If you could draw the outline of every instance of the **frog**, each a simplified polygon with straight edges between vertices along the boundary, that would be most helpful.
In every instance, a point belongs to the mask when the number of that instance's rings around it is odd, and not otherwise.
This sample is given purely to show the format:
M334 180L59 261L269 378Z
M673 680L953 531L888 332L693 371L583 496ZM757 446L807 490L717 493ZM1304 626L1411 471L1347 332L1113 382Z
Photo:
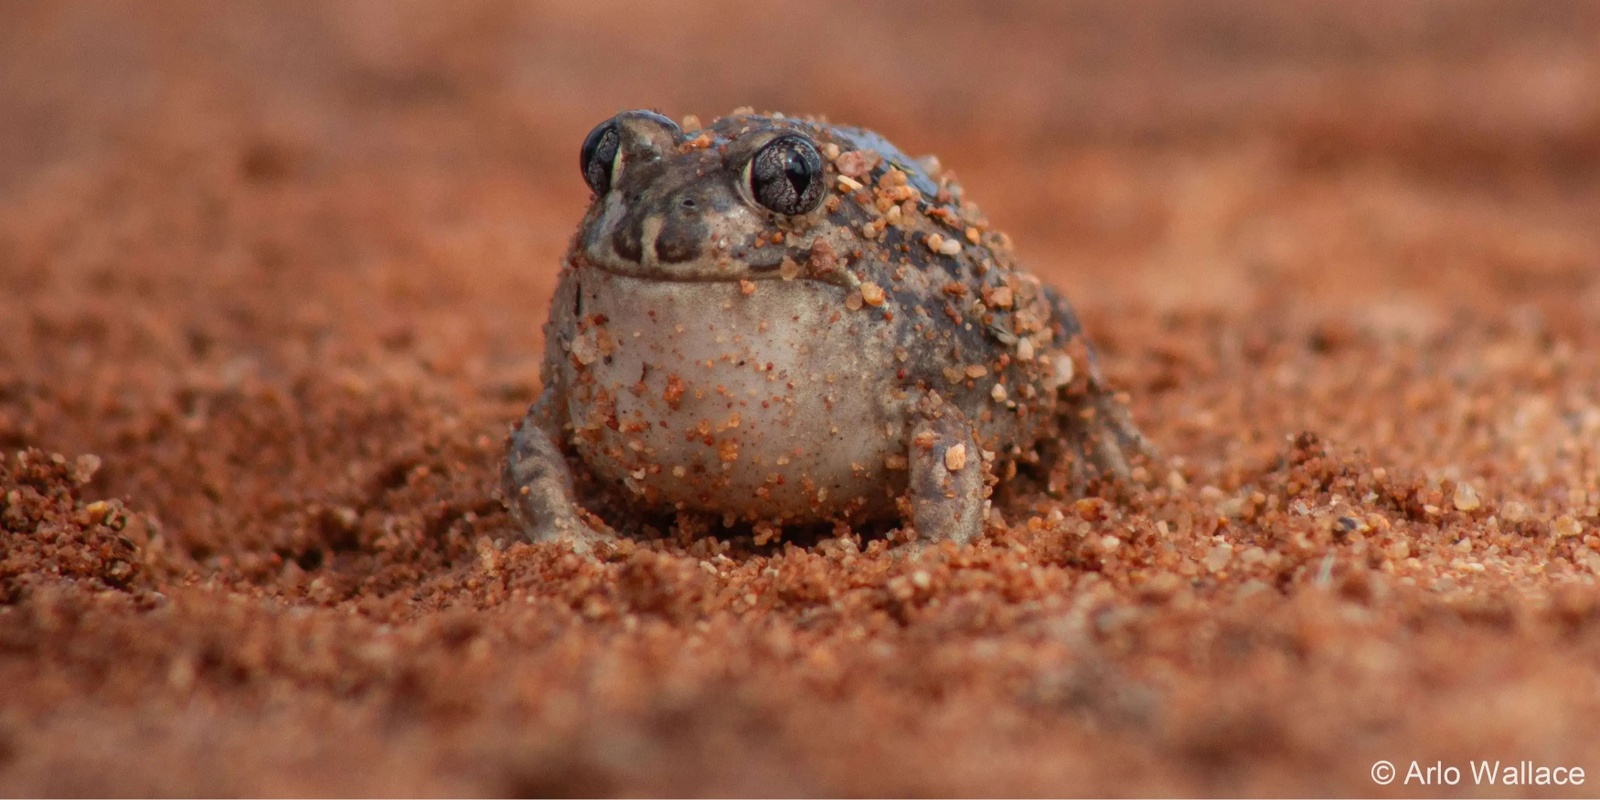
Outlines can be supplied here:
M1125 395L1112 390L1066 296L1019 266L1011 239L993 227L936 158L911 158L876 132L816 118L742 109L703 125L690 116L681 124L654 110L626 110L595 126L581 144L579 166L592 197L559 269L546 318L540 392L509 436L500 494L523 535L531 542L559 542L591 557L615 550L624 535L594 511L597 501L630 516L679 515L780 532L789 526L891 524L906 547L972 543L983 536L997 488L1024 470L1067 476L1049 485L1059 494L1082 493L1093 480L1118 480L1160 456L1132 421Z

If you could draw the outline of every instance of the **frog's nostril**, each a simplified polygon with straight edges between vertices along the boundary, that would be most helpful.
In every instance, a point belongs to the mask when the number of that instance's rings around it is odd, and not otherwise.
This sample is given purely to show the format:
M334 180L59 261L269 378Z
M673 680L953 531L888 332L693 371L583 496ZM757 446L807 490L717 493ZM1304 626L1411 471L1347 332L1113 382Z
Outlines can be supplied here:
M696 202L693 198L685 197L680 200L681 207L687 209L692 209L696 208Z
M657 258L663 263L681 263L693 260L701 256L702 244L709 234L704 224L692 218L672 220L662 228L654 243Z
M629 261L638 262L642 255L642 234L639 226L635 224L618 228L611 237L612 246L617 255Z

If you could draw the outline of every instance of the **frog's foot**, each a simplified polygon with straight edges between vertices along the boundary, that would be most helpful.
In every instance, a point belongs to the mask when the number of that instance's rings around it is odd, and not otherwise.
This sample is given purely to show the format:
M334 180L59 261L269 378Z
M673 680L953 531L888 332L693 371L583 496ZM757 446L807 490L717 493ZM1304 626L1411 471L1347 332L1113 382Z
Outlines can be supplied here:
M513 430L502 479L504 500L511 515L529 542L561 542L569 544L576 553L592 557L601 557L614 546L618 538L616 533L602 523L599 530L587 523L574 495L572 474L560 449L551 435L530 418L522 422Z
M1128 478L1133 472L1132 467L1147 463L1153 465L1161 460L1159 453L1136 428L1126 407L1113 392L1098 381L1091 381L1084 391L1067 397L1060 411L1065 437L1073 455L1068 474L1074 493L1081 494L1088 481L1097 474L1101 476Z
M909 493L910 521L920 537L911 545L917 550L947 540L962 544L971 542L981 535L988 505L984 462L972 428L953 407L947 406L923 418L913 427L909 452Z

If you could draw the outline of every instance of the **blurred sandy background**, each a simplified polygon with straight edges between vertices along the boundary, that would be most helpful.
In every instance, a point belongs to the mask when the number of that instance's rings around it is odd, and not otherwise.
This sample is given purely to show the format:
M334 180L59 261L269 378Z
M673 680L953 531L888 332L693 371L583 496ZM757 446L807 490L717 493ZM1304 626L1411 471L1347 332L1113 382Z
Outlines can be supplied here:
M1431 794L1505 790L1374 786L1373 760L1526 758L1600 771L1600 453L1600 333L1600 6L1584 2L574 3L7 3L0 13L0 687L0 789L9 794ZM536 392L547 291L587 195L575 164L583 134L617 110L640 107L708 119L744 105L867 126L952 168L1030 266L1071 295L1141 423L1172 459L1165 487L1090 502L1023 497L989 544L915 568L835 547L721 555L666 537L618 563L589 567L520 543L491 494L506 428Z

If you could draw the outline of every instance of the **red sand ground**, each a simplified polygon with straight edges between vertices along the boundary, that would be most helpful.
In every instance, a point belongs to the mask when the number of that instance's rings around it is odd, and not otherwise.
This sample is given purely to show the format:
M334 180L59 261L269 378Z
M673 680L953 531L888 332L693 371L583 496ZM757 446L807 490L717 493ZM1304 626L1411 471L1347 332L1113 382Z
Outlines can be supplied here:
M7 794L1129 794L1594 794L1600 774L1600 155L1600 12L1586 3L878 4L572 3L554 4L7 4L0 35L0 790ZM757 553L746 540L653 540L600 567L520 542L492 494L505 430L536 391L546 293L586 194L575 165L580 137L616 109L643 106L708 118L746 104L876 127L910 151L939 153L1039 273L1069 290L1144 428L1171 458L1157 490L1108 487L1097 500L1015 497L986 543L907 564L849 540ZM1373 761L1459 765L1482 757L1588 769L1583 787L1375 786Z

